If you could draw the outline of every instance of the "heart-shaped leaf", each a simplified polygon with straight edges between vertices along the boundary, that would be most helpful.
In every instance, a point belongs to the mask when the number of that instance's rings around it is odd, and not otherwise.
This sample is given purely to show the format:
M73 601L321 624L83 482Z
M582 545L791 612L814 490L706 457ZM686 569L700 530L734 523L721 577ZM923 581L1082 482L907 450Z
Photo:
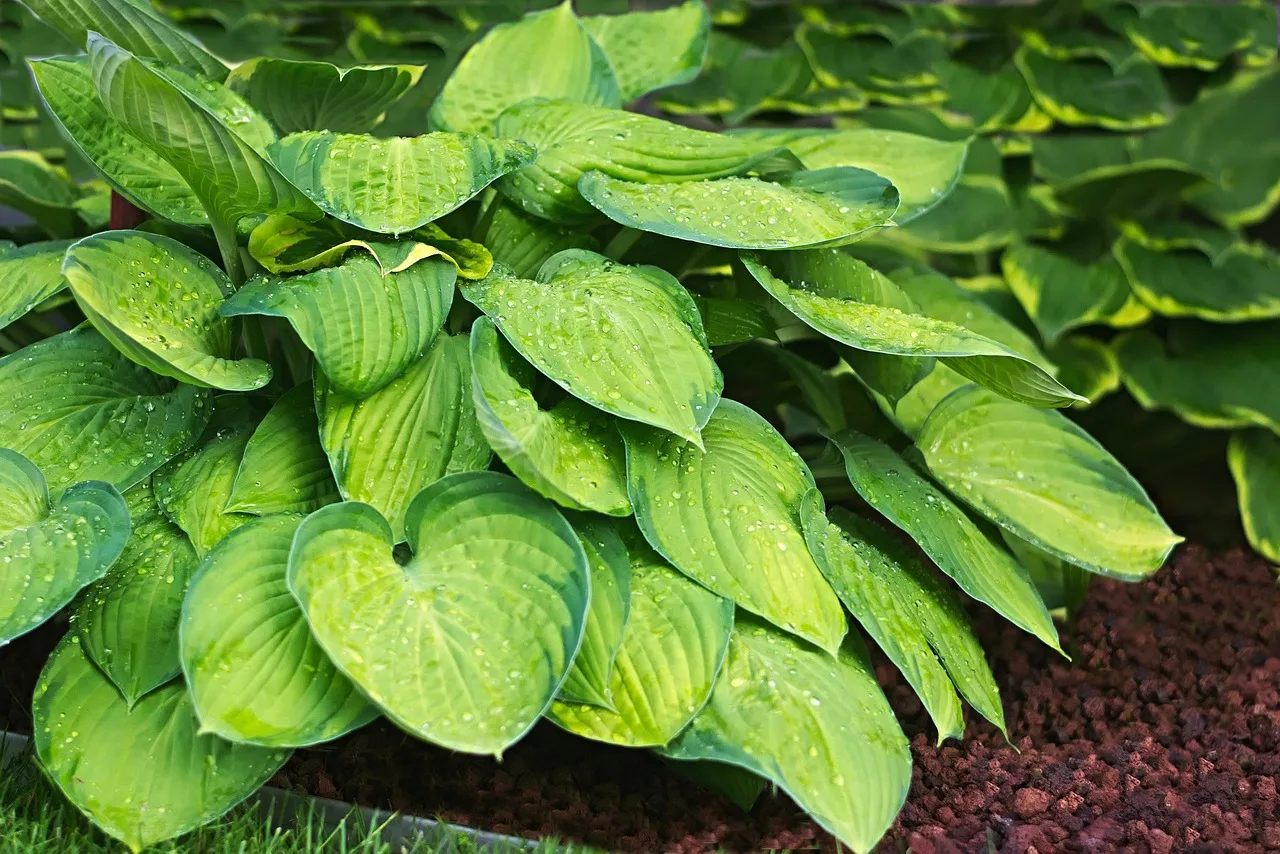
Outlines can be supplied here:
M481 282L463 284L462 295L486 313L516 350L536 367L576 397L605 412L668 430L694 443L716 404L723 386L722 376L708 349L695 303L675 278L657 267L621 265L587 250L566 250L546 261L535 280L520 279L497 269Z
M653 11L630 12L625 14L589 16L581 20L588 32L604 51L615 74L622 102L628 102L658 88L688 82L697 76L703 65L711 23L708 8L701 0L687 0L679 5Z
M610 687L615 665L630 613L631 572L627 549L612 522L589 513L571 513L566 516L577 534L587 558L591 580L591 597L582 643L574 660L573 665L558 694L559 700L575 703L588 703L605 708L613 708Z
M330 740L370 722L378 714L354 685L337 670L312 636L303 613L288 591L287 576L290 547L303 517L287 513L254 520L237 529L216 546L199 565L181 612L181 661L201 729L232 741L275 747L302 747Z
M572 702L563 697L551 706L547 717L570 732L600 741L634 747L667 745L707 702L720 671L733 625L733 604L683 577L642 542L630 544L630 611L609 685L610 707Z
M577 248L593 250L599 248L594 238L583 230L562 227L545 220L524 214L512 204L495 198L493 213L483 239L494 259L519 278L532 278L549 258L563 250Z
M809 553L800 528L800 500L814 485L812 475L798 455L763 417L736 401L722 400L702 432L705 452L667 433L629 425L625 431L630 496L639 525L649 543L679 570L716 593L835 654L848 627L838 600Z
M0 447L0 556L5 568L0 577L0 646L38 626L68 603L80 589L101 577L120 555L130 532L129 511L120 495L111 485L98 481L80 482L65 490L60 500L52 505L44 477L32 462L16 451Z
M410 506L404 524L413 557L402 566L392 557L392 530L370 505L340 503L313 513L297 532L289 561L289 584L320 644L334 661L392 720L415 735L450 749L499 756L530 729L552 700L568 672L580 644L587 615L590 586L587 559L573 529L550 503L507 476L487 472L459 474L442 480L417 495Z
M151 371L193 385L231 390L252 390L267 384L272 374L270 365L259 359L232 360L232 324L219 314L219 308L233 288L226 275L208 259L173 238L141 231L107 231L81 240L68 249L62 270L78 302L93 325L129 358Z
M175 679L129 706L72 636L57 647L43 670L33 699L34 743L41 766L71 802L104 831L136 851L191 830L222 815L264 784L287 760L289 752L227 742L210 734L201 734L184 682Z
M495 120L504 109L529 97L560 97L585 103L621 107L619 87L608 57L574 13L570 2L564 2L552 9L528 14L522 20L497 25L466 53L444 85L428 113L432 129L491 134Z
M1280 563L1280 438L1270 431L1254 429L1233 433L1228 445L1228 463L1236 484L1241 517L1248 540L1253 549L1273 563Z
M225 509L229 512L240 512L263 516L279 513L308 513L340 499L325 450L320 442L318 421L312 384L308 382L299 385L282 395L248 439Z
M180 670L177 629L184 595L199 560L186 535L161 512L148 481L135 486L124 495L133 530L118 559L104 577L85 589L78 599L73 623L83 649L132 706L139 698L173 678Z
M63 288L66 283L61 270L63 257L67 248L73 241L64 240L30 243L0 254L0 281L4 281L4 290L0 294L0 329L34 309L37 305Z
M880 688L860 639L850 634L837 660L750 618L739 618L731 637L727 657L709 703L666 752L674 758L711 760L739 766L774 782L823 827L860 854L871 850L890 826L906 797L911 780L911 758L907 743Z
M0 360L0 446L20 451L39 466L55 495L69 484L82 479L104 480L124 491L196 441L209 418L208 391L160 377L128 360L94 329L84 326L39 342Z
M385 272L373 257L359 252L338 265L295 277L266 276L253 279L222 304L219 310L224 317L255 314L287 318L334 388L357 397L365 397L389 383L426 352L442 326L452 303L457 270L452 263L438 258L426 258L399 272Z
M969 595L985 603L1019 627L1060 651L1058 634L1050 616L1026 571L960 508L884 444L847 429L830 437L844 457L846 471L857 493L889 521L909 534L927 555Z
M492 454L484 439L472 400L471 373L468 337L439 335L426 354L396 379L368 397L354 398L332 388L322 373L316 375L317 410L320 414L320 437L342 496L347 500L367 502L385 516L397 538L402 537L404 515L412 498L420 491L449 473L485 470Z
M425 68L421 65L377 65L343 68L324 62L261 57L239 64L227 79L227 85L264 113L283 134L309 130L326 130L334 132L366 132L379 123L387 109L417 84Z
M1108 323L1114 325L1132 325L1145 321L1150 314L1145 310L1130 311L1128 307L1135 301L1124 271L1114 259L1107 257L1090 264L1084 264L1052 250L1031 244L1023 244L1007 250L1002 257L1002 269L1009 288L1035 324L1046 344L1052 345L1068 330L1095 323Z
M587 172L577 186L583 197L611 219L625 226L703 244L744 249L792 249L846 244L855 241L869 229L888 224L899 204L898 192L887 179L866 170L850 167L792 172L773 181L739 177L681 183L647 184L616 179L596 171Z
M535 157L534 149L523 142L498 140L474 134L432 133L416 137L381 139L366 135L310 131L292 134L270 146L269 153L277 169L327 213L347 223L379 233L404 234L441 217L459 207L500 176L528 165Z
M624 444L612 418L573 397L566 397L550 410L541 409L533 393L534 369L501 337L487 316L479 318L472 327L471 337L474 403L481 428L489 445L515 475L534 490L565 507L619 516L630 515L631 507L627 493Z

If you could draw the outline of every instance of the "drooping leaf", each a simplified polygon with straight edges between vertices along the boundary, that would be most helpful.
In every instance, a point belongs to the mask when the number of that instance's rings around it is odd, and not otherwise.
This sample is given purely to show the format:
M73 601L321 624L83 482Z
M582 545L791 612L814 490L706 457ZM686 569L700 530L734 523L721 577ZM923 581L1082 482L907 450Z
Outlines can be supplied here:
M698 0L687 0L679 5L654 11L643 11L624 14L589 16L581 21L606 55L616 77L621 100L625 103L656 89L693 80L701 70L706 52L711 22L706 4Z
M733 603L686 579L641 541L627 544L630 561L630 611L610 683L611 708L572 702L562 697L548 710L548 717L566 730L588 738L626 746L665 746L684 729L708 700L721 669L733 624Z
M340 68L327 62L260 57L238 65L227 78L227 85L264 113L282 134L311 130L325 130L337 133L360 133L368 131L380 122L386 110L417 84L425 68L421 65L380 65Z
M584 250L565 250L544 263L535 280L521 279L497 269L481 282L463 284L462 295L486 313L514 348L538 369L576 397L608 413L668 430L696 444L700 431L718 402L724 381L710 353L694 301L674 277L658 267L618 265L602 255Z
M363 134L309 131L290 134L267 149L276 168L328 214L357 227L380 233L405 234L441 217L463 204L500 176L528 165L535 158L535 150L524 142L499 140L474 134L434 133L415 137L382 139Z
M591 581L591 596L582 642L568 674L557 695L559 700L568 703L587 703L607 709L614 708L610 687L616 662L630 615L631 571L627 548L613 523L588 513L569 513L566 517L574 529L587 557Z
M622 106L619 85L607 55L576 16L569 1L550 9L529 14L517 22L499 24L467 51L433 103L428 118L432 129L477 133L492 133L494 119L507 107L531 97L555 97L612 107Z
M18 319L64 287L66 283L61 272L62 260L70 240L30 243L0 254L0 282L4 283L0 295L0 329Z
M1236 484L1241 517L1249 543L1258 553L1273 563L1280 563L1280 440L1274 432L1258 429L1252 429L1233 434L1228 445L1228 462Z
M270 364L256 358L232 359L232 327L218 310L233 288L226 275L209 260L171 237L139 231L107 231L81 240L67 250L62 271L87 318L127 357L153 372L193 385L232 390L253 390L266 384L272 376Z
M1024 569L953 502L887 446L847 429L830 437L844 457L846 471L857 493L889 521L909 534L942 571L954 579L966 593L987 604L1019 627L1060 651L1057 631L1049 614Z
M492 454L481 432L472 400L471 373L468 337L440 334L425 355L389 384L366 398L354 398L332 388L322 373L316 375L317 409L320 415L320 438L330 462L340 493L345 500L367 502L384 515L397 538L401 537L404 517L410 500L423 489L448 474L486 469Z
M599 248L593 237L582 230L558 226L548 221L524 214L515 205L495 200L497 205L483 238L494 259L508 269L513 275L523 279L533 278L546 260L563 250L576 248L594 250Z
M199 560L186 535L159 510L150 482L142 482L124 495L133 529L121 553L106 575L84 590L76 604L73 624L83 649L132 706L142 696L173 678L180 671L178 624L186 588Z
M851 634L836 660L762 624L740 617L735 625L724 666L709 703L666 752L676 759L709 759L742 767L770 780L789 795L823 827L860 854L870 851L889 827L905 800L911 779L911 761L907 743L879 686L860 639Z
M1050 249L1032 244L1021 244L1006 251L1002 257L1002 270L1009 287L1037 328L1046 344L1053 345L1067 331L1096 322L1119 326L1135 325L1146 320L1150 313L1139 308L1135 311L1125 310L1134 299L1123 269L1114 259L1107 257L1090 264L1084 264Z
M649 543L681 572L747 610L835 654L847 627L839 602L807 550L800 527L800 499L814 484L811 473L796 453L768 422L749 408L730 400L722 400L702 433L705 452L661 431L629 426L623 431L627 446L627 471L630 495L639 525Z
M366 397L392 381L426 352L442 326L452 303L457 270L452 263L438 258L423 259L398 272L385 272L373 257L359 252L338 265L295 277L264 276L253 279L223 303L219 310L223 316L267 315L287 318L301 339L312 352L332 387L356 397Z
M201 734L186 686L177 679L141 698L132 708L86 655L73 636L59 644L46 665L35 690L33 708L35 749L41 765L70 801L104 831L136 851L191 830L222 815L265 783L286 761L289 752L227 742L211 734Z
M484 472L453 475L420 492L408 508L405 527L413 557L402 566L392 557L392 530L371 506L355 503L336 504L312 514L297 532L289 561L289 584L316 637L330 657L393 721L414 735L453 750L498 755L522 737L547 708L567 674L581 640L587 615L590 583L586 556L572 528L551 504L510 477Z
M200 563L181 611L182 665L201 730L237 742L273 747L300 747L330 740L369 722L378 714L354 685L341 674L314 639L301 609L290 594L286 575L292 541L303 517L285 513L252 521L228 535Z
M107 481L121 491L135 485L196 440L209 418L208 391L158 376L128 360L94 329L83 326L36 343L0 360L0 445L21 452L39 466L55 495L72 482L84 479Z
M612 220L628 227L707 245L747 249L794 249L849 244L867 231L889 223L899 204L898 192L886 178L853 166L792 172L773 181L741 177L680 183L648 184L615 179L596 171L587 172L577 186L583 197Z
M669 770L699 785L728 799L745 812L749 812L769 784L765 779L743 767L722 762L704 760L682 761L672 759L669 755L661 754L666 759Z
M810 550L845 605L899 669L920 698L938 730L938 742L963 737L964 720L956 689L984 716L1004 732L1005 727L998 689L977 638L958 600L907 547L878 526L839 507L824 516L820 494L816 490L809 493L801 507L804 531Z
M308 513L339 500L338 490L324 448L320 442L318 421L312 383L300 384L282 395L249 437L225 507L226 511L266 516L277 513Z
M75 208L79 195L74 184L64 169L52 165L40 154L34 151L6 150L0 152L0 205L14 209L28 216L51 237L60 238L72 234L75 218Z
M78 483L65 490L59 501L51 502L45 479L38 468L21 453L0 447L0 557L5 569L0 575L0 646L37 627L68 603L80 589L101 577L120 555L130 532L129 511L119 493L109 484L97 480Z
M474 402L479 424L489 445L518 478L535 491L565 507L619 516L631 514L626 482L625 448L612 418L573 397L566 397L550 410L542 410L533 394L534 369L501 337L487 316L479 318L471 329L471 341Z

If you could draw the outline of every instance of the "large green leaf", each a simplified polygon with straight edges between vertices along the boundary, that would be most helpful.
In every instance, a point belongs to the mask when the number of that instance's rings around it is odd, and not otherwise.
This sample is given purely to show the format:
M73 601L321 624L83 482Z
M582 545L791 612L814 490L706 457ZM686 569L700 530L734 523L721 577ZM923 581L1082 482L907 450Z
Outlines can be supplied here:
M1127 327L1145 321L1150 314L1139 306L1131 310L1134 300L1124 271L1114 259L1107 257L1090 264L1084 264L1050 249L1031 244L1021 244L1006 251L1002 257L1002 270L1009 288L1038 329L1045 344L1052 345L1071 329L1096 323Z
M1273 432L1257 429L1233 433L1228 445L1228 463L1236 484L1241 518L1250 544L1257 552L1273 563L1280 563L1280 438Z
M404 527L413 556L403 566L392 555L392 530L370 505L340 503L313 513L298 530L289 560L289 584L318 640L335 664L399 725L415 735L450 749L499 756L531 728L552 700L568 672L583 635L590 590L588 562L575 533L554 506L508 476L485 472L459 474L442 480L418 494L409 507Z
M898 191L887 179L856 166L792 172L773 181L742 177L679 183L647 184L614 179L599 171L587 172L577 186L584 198L614 221L628 227L702 244L747 249L793 249L846 244L855 240L871 229L888 224L899 204Z
M1025 570L956 504L890 449L877 441L847 429L831 436L844 457L846 471L857 493L889 521L909 534L942 571L954 579L967 594L987 604L1010 621L1060 652L1057 629Z
M1110 343L1082 334L1063 337L1049 350L1049 354L1059 368L1058 379L1065 385L1095 403L1103 397L1117 390L1121 385L1119 364ZM1077 408L1088 404L1076 403Z
M252 280L222 304L219 310L223 316L258 314L288 318L304 344L311 350L332 387L357 397L364 397L387 385L426 352L443 324L452 303L457 270L451 262L438 258L427 258L397 272L385 272L370 254L356 253L337 266L294 277L263 276Z
M1092 571L1128 580L1139 580L1158 569L1181 538L1172 533L1140 485L1098 442L1061 414L1007 401L973 385L952 392L935 407L915 441L930 472L960 499L1017 536L1062 559Z
M232 359L232 327L218 310L233 288L229 279L211 261L173 238L139 231L108 231L85 238L68 248L62 270L83 311L97 329L131 360L154 372L197 386L243 391L259 388L271 380L271 366L258 358Z
M723 399L703 431L704 452L669 434L640 427L626 428L628 488L638 521L647 541L680 571L747 610L835 654L848 627L838 600L808 552L800 527L800 500L815 483L805 463L768 422L748 407Z
M63 256L72 241L63 240L31 243L0 254L0 282L4 283L0 295L0 329L34 309L37 305L63 288L66 284L61 271Z
M1178 195L1191 186L1205 183L1193 165L1166 156L1150 157L1142 152L1142 137L1117 134L1084 134L1059 136L1042 135L1032 138L1031 151L1034 172L1052 186L1057 201L1080 213L1110 215L1156 208L1177 200Z
M946 95L944 114L946 122L979 131L1011 129L1026 117L1033 104L1031 93L1018 71L1010 63L994 68L980 67L959 61L948 60L934 65L934 70Z
M263 516L284 512L308 513L339 500L338 490L324 448L321 444L312 383L301 383L281 396L248 439L225 509L229 512L240 512Z
M964 720L956 689L985 717L1006 731L997 685L971 626L956 596L927 569L911 549L876 525L837 506L825 517L820 494L815 490L808 494L801 508L805 536L813 555L847 608L906 677L928 711L938 730L938 742L964 736Z
M1234 54L1259 51L1263 57L1275 55L1276 10L1272 5L1256 2L1217 5L1201 4L1171 4L1131 2L1100 6L1099 11L1106 25L1125 36L1152 61L1164 66L1196 68L1210 72Z
M911 783L911 759L908 745L879 686L861 641L851 634L836 660L764 625L740 617L732 635L724 667L707 706L667 751L677 759L706 759L740 766L772 781L827 830L860 854L871 851L898 814Z
M609 685L610 708L569 701L563 697L551 706L547 717L570 732L600 741L634 747L666 745L682 731L709 699L724 659L733 625L733 603L712 593L679 574L642 542L627 544L630 558L630 612Z
M380 122L386 110L417 84L425 68L421 65L381 65L341 68L326 62L261 57L239 64L227 78L227 85L264 113L279 131L286 134L308 130L326 130L339 133L368 131Z
M57 647L43 670L33 699L34 741L40 764L71 802L103 830L138 853L143 847L177 836L219 817L264 784L288 758L288 752L246 745L236 745L209 734L201 734L186 686L177 679L150 693L130 707L72 636Z
M327 213L347 223L379 233L404 234L441 217L459 207L500 176L528 165L535 158L534 148L520 141L496 140L481 135L458 133L432 133L416 137L376 138L366 134L309 131L292 134L270 145L270 157L280 172Z
M607 56L575 14L568 0L549 10L528 14L521 20L496 26L465 54L432 105L428 118L432 129L491 134L494 120L504 109L529 97L556 97L613 107L621 106L620 88ZM519 58L519 72L511 72L512 58Z
M656 89L690 81L699 74L706 54L711 21L707 6L702 0L686 0L679 5L659 10L587 17L581 21L606 55L615 74L622 102L630 101Z
M497 186L505 195L529 213L567 225L599 218L598 211L578 194L577 186L585 173L595 171L608 178L641 183L673 183L706 180L757 172L794 171L800 164L787 150L770 142L691 129L650 116L565 100L534 98L510 107L499 116L494 130L499 137L525 141L537 149L537 161L500 179Z
M908 247L942 253L980 253L1000 248L1013 240L1017 232L1018 214L1006 184L1000 176L985 174L965 174L946 199L924 215L901 228L886 233L885 237Z
M614 669L630 614L631 572L627 548L613 523L588 513L572 513L567 516L577 535L587 557L591 580L591 596L582 642L568 674L558 693L558 699L572 703L588 703L608 709L614 708L610 687L614 674Z
M79 195L76 186L64 169L51 164L38 152L19 150L0 150L0 205L16 210L28 216L51 237L64 237L72 233L75 226L75 208Z
M592 236L583 230L559 226L545 220L522 213L515 205L495 199L492 203L496 205L482 239L496 260L516 276L525 279L534 277L545 261L560 251L576 248L595 250L599 246Z
M722 114L727 124L735 125L757 112L774 106L778 99L792 93L804 93L815 82L807 61L797 45L789 41L778 47L762 48L729 35L723 29L713 29L710 35L707 56L702 74L694 80L658 94L656 102L664 111L680 115ZM865 105L866 95L849 87L836 87L835 93L851 96L855 109Z
M104 480L125 491L197 440L209 417L208 391L162 378L128 360L94 329L83 326L32 345L0 360L0 446L20 451L40 467L55 494L74 481L85 479Z
M60 500L52 504L44 477L31 461L15 451L0 447L0 560L5 566L0 578L0 646L38 626L68 603L80 589L101 577L120 555L130 532L129 511L119 493L111 486L98 480L78 483L65 490Z
M602 255L584 250L565 250L544 263L535 280L521 279L497 269L481 282L462 285L463 295L487 314L514 348L538 369L576 397L610 414L662 428L697 444L700 431L718 402L724 380L709 351L695 303L675 278L658 267L618 265Z
M869 32L846 37L803 24L794 35L820 82L829 87L850 85L867 92L873 99L890 104L933 104L941 102L946 96L932 67L946 58L947 42L936 34L922 31L895 37Z
M287 581L290 547L303 517L287 513L251 521L226 537L200 563L181 611L181 663L202 730L233 741L273 747L305 746L330 740L369 722L378 714L355 686L338 671L312 636L303 613L290 594Z
M918 309L912 300L894 283L857 259L833 249L803 252L758 254L744 253L742 259L749 272L776 299L813 329L857 350L901 356L942 358L956 371L1011 398L1038 406L1065 406L1080 398L1055 380L1042 366L998 341L944 318L932 317Z
M488 443L513 473L534 490L562 506L620 516L631 514L626 482L625 448L612 418L573 397L565 397L551 409L543 411L533 393L534 370L501 336L487 317L482 317L472 326L471 339L474 402L479 423Z
M483 470L492 456L481 432L472 400L469 342L466 336L439 335L426 354L394 381L368 397L357 399L332 388L322 373L316 375L317 408L320 414L320 437L343 499L369 503L385 516L397 538L401 537L404 515L413 496L446 474Z
M119 690L130 707L141 697L169 680L179 672L178 625L184 594L199 561L186 535L161 512L149 482L143 482L124 495L133 530L118 559L103 578L87 588L77 601L73 625L85 652Z

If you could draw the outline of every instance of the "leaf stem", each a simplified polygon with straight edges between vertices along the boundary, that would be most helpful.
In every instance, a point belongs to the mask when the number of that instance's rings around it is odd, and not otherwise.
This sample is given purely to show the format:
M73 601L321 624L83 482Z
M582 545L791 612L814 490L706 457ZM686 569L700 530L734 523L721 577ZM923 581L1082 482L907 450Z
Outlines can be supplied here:
M234 224L226 222L214 217L210 217L215 237L222 258L224 269L236 290L245 282L245 272L241 257Z
M644 232L624 226L614 236L605 247L602 254L615 261L621 261L622 257L627 253L644 234Z

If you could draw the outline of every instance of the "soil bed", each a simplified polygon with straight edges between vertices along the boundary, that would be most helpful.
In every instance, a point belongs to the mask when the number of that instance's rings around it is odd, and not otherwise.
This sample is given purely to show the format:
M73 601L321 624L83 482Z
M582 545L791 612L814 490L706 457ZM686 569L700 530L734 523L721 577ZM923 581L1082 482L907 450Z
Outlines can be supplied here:
M1098 580L1076 621L1062 633L1074 666L988 612L974 611L983 645L991 655L1016 751L992 727L972 716L966 740L936 748L934 730L911 690L888 664L878 671L912 744L916 766L909 800L882 850L1040 852L1256 852L1280 849L1280 590L1272 567L1239 551L1216 555L1188 547L1151 580L1138 586ZM543 724L498 762L435 750L382 722L320 749L299 751L272 785L517 835L552 835L617 850L689 852L835 846L784 796L765 795L749 815L673 773L646 752L606 748L570 736ZM61 630L53 627L0 652L0 721L17 730L29 728L24 711L42 652Z

